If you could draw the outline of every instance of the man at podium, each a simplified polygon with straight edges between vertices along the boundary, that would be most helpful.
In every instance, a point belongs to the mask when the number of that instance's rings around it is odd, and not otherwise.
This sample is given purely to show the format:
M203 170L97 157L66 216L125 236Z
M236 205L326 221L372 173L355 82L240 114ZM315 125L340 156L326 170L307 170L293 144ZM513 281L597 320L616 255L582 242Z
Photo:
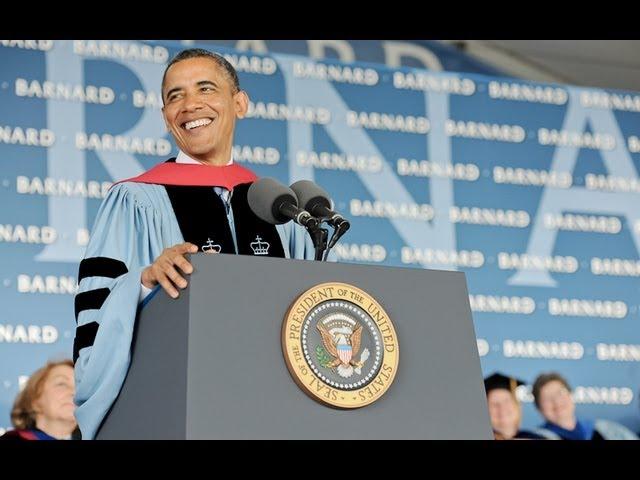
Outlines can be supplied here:
M237 73L231 64L221 56L201 49L190 49L181 52L168 63L162 82L163 118L179 149L178 155L137 177L119 182L112 187L100 207L84 257L79 266L79 289L75 299L76 332L73 356L75 362L77 418L83 439L92 439L122 387L129 365L131 341L137 311L151 290L161 288L174 298L188 285L184 276L193 270L185 254L222 253L304 259L314 259L314 246L305 229L291 222L281 225L272 225L258 218L249 207L246 193L257 175L233 161L232 152L235 122L245 116L249 101L247 93L240 89Z

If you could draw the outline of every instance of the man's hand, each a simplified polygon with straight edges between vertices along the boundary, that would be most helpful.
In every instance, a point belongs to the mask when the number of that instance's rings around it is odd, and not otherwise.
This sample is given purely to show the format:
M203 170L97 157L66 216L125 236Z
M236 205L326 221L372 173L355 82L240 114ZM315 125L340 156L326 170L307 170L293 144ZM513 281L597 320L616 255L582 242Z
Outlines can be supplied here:
M141 277L141 281L144 286L151 289L160 283L165 290L172 298L177 298L179 294L176 287L183 289L187 287L187 280L175 269L177 267L186 274L192 273L193 269L192 265L183 257L187 253L194 253L198 252L198 247L192 243L186 242L163 250L162 254L155 260L153 264L143 270Z

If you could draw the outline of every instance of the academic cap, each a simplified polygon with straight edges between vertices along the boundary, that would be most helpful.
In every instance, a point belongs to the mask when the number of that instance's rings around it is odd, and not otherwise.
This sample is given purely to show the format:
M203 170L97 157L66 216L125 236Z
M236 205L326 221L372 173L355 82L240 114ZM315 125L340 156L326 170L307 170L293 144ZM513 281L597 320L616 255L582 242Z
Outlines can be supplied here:
M517 387L525 384L525 382L518 379L514 377L509 377L498 372L489 376L484 379L485 388L487 395L491 390L498 389L505 389L514 393Z

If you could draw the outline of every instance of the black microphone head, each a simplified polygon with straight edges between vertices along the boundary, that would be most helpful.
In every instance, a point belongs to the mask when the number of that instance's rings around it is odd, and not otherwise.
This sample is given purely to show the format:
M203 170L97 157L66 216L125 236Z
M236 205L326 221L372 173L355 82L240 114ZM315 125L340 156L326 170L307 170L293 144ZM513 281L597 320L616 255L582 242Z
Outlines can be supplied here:
M323 189L312 181L306 180L300 180L291 185L291 188L297 197L300 207L314 214L312 210L319 205L328 209L332 209L332 203L330 199L330 195Z
M258 179L249 187L247 197L250 208L260 219L272 224L282 224L290 221L290 218L283 216L280 212L279 207L284 203L289 203L295 206L299 205L295 194L292 189L280 183L276 180L269 177Z

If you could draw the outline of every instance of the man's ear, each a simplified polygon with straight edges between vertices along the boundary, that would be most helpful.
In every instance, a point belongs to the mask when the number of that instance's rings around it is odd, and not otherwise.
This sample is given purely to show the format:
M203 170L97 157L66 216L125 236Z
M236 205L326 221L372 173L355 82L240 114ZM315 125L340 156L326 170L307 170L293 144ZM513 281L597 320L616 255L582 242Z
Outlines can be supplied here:
M247 114L249 103L249 99L248 94L243 90L239 90L234 96L234 102L235 110L237 118L244 118Z

